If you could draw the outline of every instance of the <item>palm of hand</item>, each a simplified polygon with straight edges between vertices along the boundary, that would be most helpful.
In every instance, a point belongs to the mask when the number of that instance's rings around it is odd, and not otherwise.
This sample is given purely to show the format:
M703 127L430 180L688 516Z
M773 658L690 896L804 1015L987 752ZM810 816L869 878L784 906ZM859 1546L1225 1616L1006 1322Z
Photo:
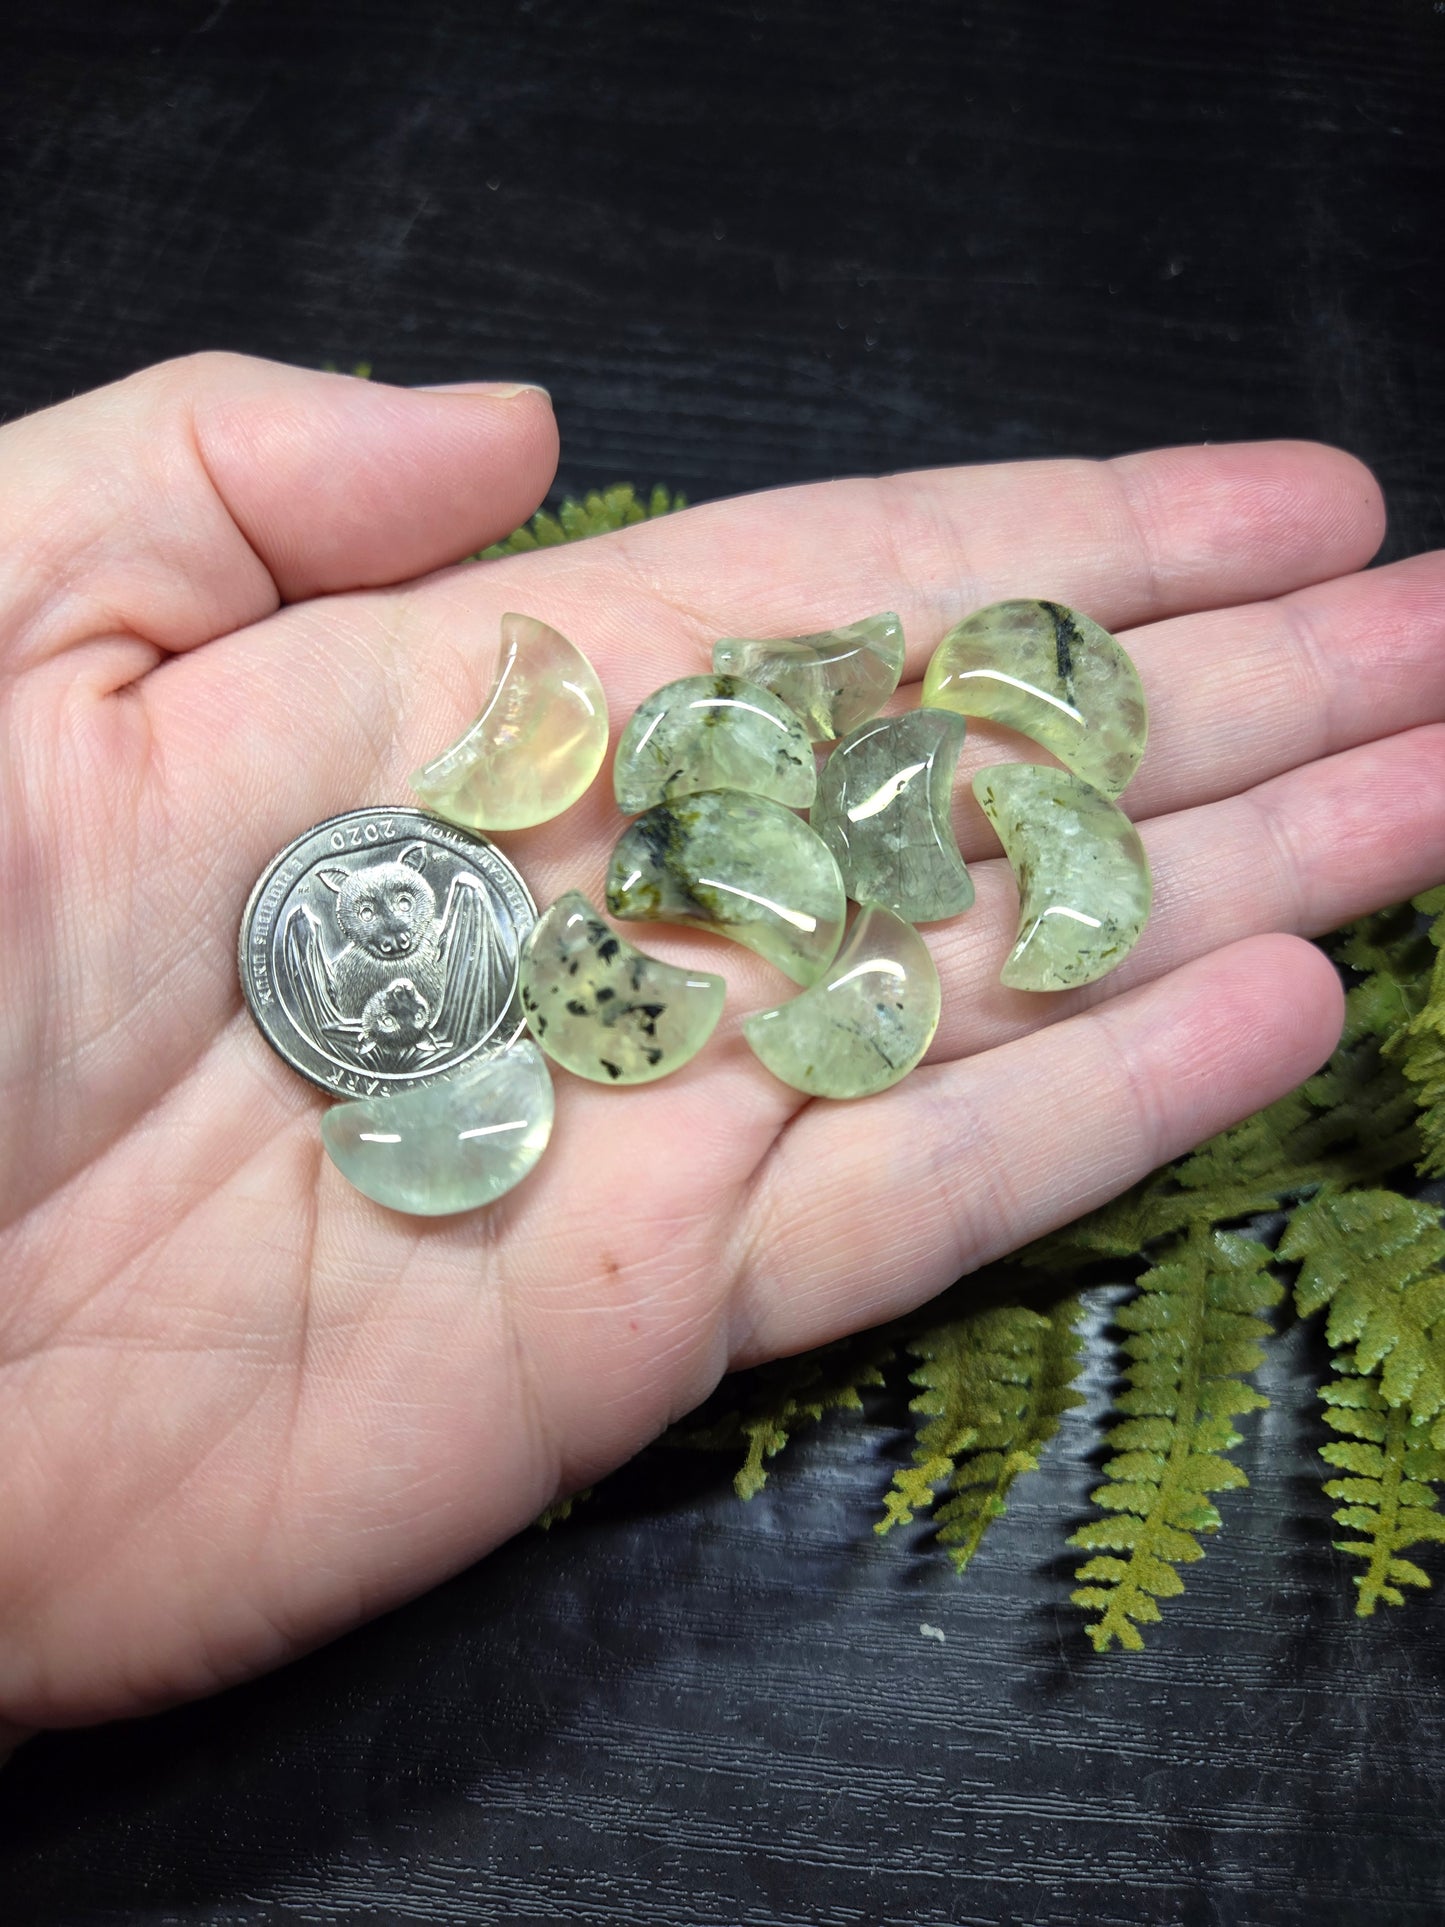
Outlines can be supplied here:
M1315 951L1270 931L1314 932L1435 881L1444 868L1440 558L1353 577L1380 535L1374 484L1348 458L1291 444L835 484L718 506L580 546L407 582L522 520L550 477L554 431L540 398L421 397L219 359L159 371L0 436L0 499L16 535L0 594L5 670L3 1153L0 1454L7 1467L0 1576L0 1715L36 1724L135 1709L255 1671L443 1576L640 1446L734 1366L815 1343L915 1304L970 1267L1076 1214L1299 1080L1330 1050L1339 989ZM405 774L475 711L503 609L536 613L579 641L600 670L616 725L659 683L704 666L711 635L795 633L891 606L903 614L913 683L945 625L1004 594L1054 595L1128 634L1153 704L1153 750L1129 796L1159 878L1155 923L1124 972L1071 999L1028 1000L993 981L1012 919L1012 884L975 826L976 911L928 933L944 979L945 1020L927 1066L895 1091L854 1107L806 1104L767 1077L740 1041L739 1016L789 992L764 964L711 946L733 992L722 1030L695 1063L660 1085L614 1094L559 1076L557 1129L538 1171L486 1214L432 1223L394 1217L348 1189L320 1152L317 1096L279 1068L241 1011L233 966L236 919L255 873L300 828L341 808L406 797ZM564 820L503 841L542 904L572 884L596 897L618 820L602 783ZM967 765L1017 753L979 729Z

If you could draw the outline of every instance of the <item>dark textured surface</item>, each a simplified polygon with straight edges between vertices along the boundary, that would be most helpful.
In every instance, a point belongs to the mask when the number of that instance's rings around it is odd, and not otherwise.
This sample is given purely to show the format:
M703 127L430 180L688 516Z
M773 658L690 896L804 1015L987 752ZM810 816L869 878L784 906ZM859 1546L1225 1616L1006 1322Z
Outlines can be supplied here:
M0 1880L28 1922L606 1922L608 1927L974 1927L974 1922L1103 1927L1140 1923L1435 1923L1441 1918L1438 1801L1445 1728L1445 1593L1375 1625L1353 1619L1346 1562L1333 1555L1317 1482L1309 1334L1279 1340L1260 1380L1275 1401L1238 1455L1254 1483L1228 1500L1228 1528L1142 1656L1094 1656L1069 1605L1061 1536L1097 1476L1090 1458L1103 1401L1099 1312L1091 1331L1090 1407L1068 1418L1040 1476L1026 1480L965 1581L921 1545L871 1535L900 1435L842 1420L816 1435L751 1506L739 1505L713 1462L673 1456L623 1473L594 1508L552 1535L531 1534L406 1610L265 1682L137 1727L35 1742L7 1772L9 1805L0 1821Z
M935 0L930 4L612 6L576 0L478 8L471 0L296 5L294 0L61 3L0 30L0 121L7 153L0 409L22 408L205 343L312 361L369 358L388 379L527 376L553 388L564 418L564 483L663 479L697 497L853 470L1279 433L1323 434L1378 464L1404 530L1418 538L1445 495L1439 292L1445 20L1429 0L1224 0L1193 10L1142 0Z
M1441 542L1445 484L1440 228L1445 184L1445 15L1432 2L1078 6L1034 0L871 6L333 5L93 3L0 23L0 411L29 408L170 353L216 344L314 362L367 360L397 381L516 375L552 386L564 427L563 487L660 479L700 496L845 471L1284 432L1337 439L1375 462L1390 492L1396 553ZM901 1407L825 1427L747 1508L714 1463L654 1457L558 1534L527 1537L412 1607L263 1683L143 1725L35 1742L0 1780L0 1916L7 1922L612 1922L658 1927L1007 1923L1427 1923L1445 1916L1439 1825L1445 1647L1442 1593L1361 1624L1319 1495L1308 1333L1291 1334L1266 1369L1274 1404L1242 1449L1254 1486L1225 1500L1227 1529L1141 1657L1092 1656L1069 1603L1062 1537L1093 1481L1091 1414L1073 1416L964 1582L922 1546L870 1535Z

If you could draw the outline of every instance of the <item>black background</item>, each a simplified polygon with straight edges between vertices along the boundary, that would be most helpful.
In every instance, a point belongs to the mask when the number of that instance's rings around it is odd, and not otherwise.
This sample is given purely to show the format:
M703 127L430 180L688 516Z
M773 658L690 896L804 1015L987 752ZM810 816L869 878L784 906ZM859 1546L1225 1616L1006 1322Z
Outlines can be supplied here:
M92 3L0 24L0 413L19 413L171 354L217 345L413 382L482 377L538 380L554 392L565 440L559 493L626 478L698 498L835 473L1287 433L1336 440L1372 461L1388 489L1392 555L1445 541L1445 7L1434 0L985 1L802 5L408 4ZM34 1741L0 1777L0 1916L7 1922L609 1922L633 1927L1434 1922L1445 1917L1439 1810L1445 1730L1443 1594L1359 1623L1319 1489L1311 1332L1281 1339L1261 1379L1275 1400L1240 1450L1253 1487L1226 1500L1227 1528L1142 1656L1093 1656L1069 1601L1063 1538L1091 1487L1106 1374L1101 1304L1090 1329L1092 1407L1071 1418L963 1581L918 1538L868 1531L904 1437L901 1389L812 1436L750 1507L732 1498L725 1463L653 1453L560 1532L528 1535L409 1608L264 1682L142 1724Z

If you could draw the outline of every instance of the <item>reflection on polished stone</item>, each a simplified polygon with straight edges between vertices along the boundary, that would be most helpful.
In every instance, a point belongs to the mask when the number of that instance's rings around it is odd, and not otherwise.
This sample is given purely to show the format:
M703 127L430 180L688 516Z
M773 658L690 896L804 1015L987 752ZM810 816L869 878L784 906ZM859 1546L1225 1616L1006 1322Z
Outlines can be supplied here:
M879 711L899 684L905 655L902 627L896 614L887 612L835 630L788 639L723 638L714 645L713 666L716 671L745 678L771 689L800 717L814 741L830 741L845 735Z
M503 1049L480 1054L451 1078L439 1079L397 1095L371 1097L336 1104L321 1120L322 1137L330 1158L352 1185L380 1204L411 1215L442 1215L478 1208L504 1195L532 1170L547 1145L553 1122L554 1103L551 1079L540 1050L523 1037Z
M895 1084L919 1063L933 1038L940 1017L941 993L937 970L922 938L912 926L881 906L863 906L847 940L825 975L789 1003L750 1016L743 1025L746 1040L771 1073L797 1090L822 1097L849 1098L873 1094Z
M606 751L608 732L607 702L595 671L579 649L546 623L524 615L506 614L501 621L501 652L497 677L480 716L458 741L411 776L411 786L428 808L449 821L472 829L512 830L547 822L577 801L596 777Z
M812 983L836 953L845 913L845 892L835 859L820 840L795 814L769 800L732 791L712 791L653 807L628 827L612 852L605 897L609 913L621 919L695 924L736 940L769 959L799 984Z
M719 976L671 965L637 950L613 932L581 893L569 890L535 924L523 952L520 973L521 998L531 1032L554 1060L578 1075L605 1084L639 1084L666 1076L690 1060L712 1034L723 1009L725 983Z
M1152 885L1148 861L1136 828L1114 802L1077 776L1052 768L1015 764L986 767L974 777L974 793L996 829L1019 885L1020 911L1016 940L1000 977L1011 988L1046 991L1077 987L1102 977L1124 960L1144 929L1151 903Z
M963 718L945 710L925 709L865 722L835 747L821 772L811 824L836 857L850 898L881 904L909 923L929 922L959 914L973 904L974 888L953 833L951 812L954 772L968 726Z
M805 809L812 803L817 782L812 746L795 713L769 690L731 675L687 677L664 686L645 700L628 723L619 742L614 765L614 788L618 806L630 815L658 803L700 791L730 789L764 796L785 806Z
M924 680L923 705L988 719L1030 737L1086 781L1112 798L1124 790L1144 752L1147 734L1146 704L1136 668L1119 643L1096 623L1056 602L1012 599L974 613L944 636L929 664Z

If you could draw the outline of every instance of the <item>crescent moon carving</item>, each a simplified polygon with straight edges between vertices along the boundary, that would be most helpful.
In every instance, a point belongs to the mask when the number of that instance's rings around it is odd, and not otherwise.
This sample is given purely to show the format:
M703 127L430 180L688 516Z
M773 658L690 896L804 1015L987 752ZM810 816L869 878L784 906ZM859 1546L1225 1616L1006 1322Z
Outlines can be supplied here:
M1099 979L1124 960L1143 932L1152 900L1152 882L1147 857L1135 826L1109 798L1070 772L1024 763L983 768L973 779L974 794L997 831L1019 887L1020 907L1016 939L1001 972L1001 982L1012 988L1038 991L1067 990Z
M1057 602L1011 599L975 612L946 634L931 659L924 680L923 705L988 719L1031 738L1055 756L1069 769L1109 797L1120 795L1136 770L1147 741L1147 709L1137 669L1119 643L1097 623Z

